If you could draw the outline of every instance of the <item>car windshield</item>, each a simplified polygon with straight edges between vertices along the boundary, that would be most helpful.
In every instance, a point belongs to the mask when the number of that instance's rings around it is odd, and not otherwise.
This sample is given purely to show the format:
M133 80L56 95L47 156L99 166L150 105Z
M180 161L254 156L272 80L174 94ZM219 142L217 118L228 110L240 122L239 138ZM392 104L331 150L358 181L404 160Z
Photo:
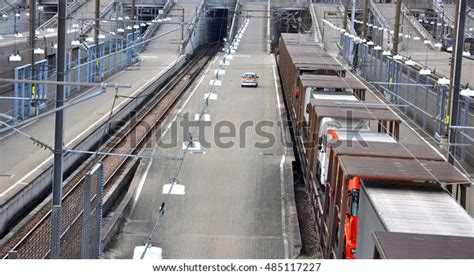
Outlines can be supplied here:
M257 76L253 73L247 73L242 76L245 78L253 78Z

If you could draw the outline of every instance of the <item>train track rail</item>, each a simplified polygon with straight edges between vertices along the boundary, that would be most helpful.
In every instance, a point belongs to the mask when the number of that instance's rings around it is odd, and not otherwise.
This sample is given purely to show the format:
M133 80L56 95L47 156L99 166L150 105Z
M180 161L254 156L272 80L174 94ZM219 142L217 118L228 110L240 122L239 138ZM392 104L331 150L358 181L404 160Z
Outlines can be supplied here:
M100 149L100 152L128 154L137 154L142 150L152 134L166 117L176 102L192 83L206 64L215 54L218 48L217 44L202 51L192 58L182 71L166 84L164 88L154 95L140 112L136 114L116 133L108 139ZM104 197L113 191L117 181L123 174L127 173L134 158L106 154L93 156L72 175L66 181L63 188L63 203L61 232L63 236L67 234L80 234L80 226L70 226L79 220L82 214L81 205L83 198L83 187L86 173L99 162L104 163ZM48 258L50 250L51 210L51 203L47 203L19 230L10 239L0 250L0 257L5 257L9 251L17 251L18 258ZM71 230L76 232L67 232Z

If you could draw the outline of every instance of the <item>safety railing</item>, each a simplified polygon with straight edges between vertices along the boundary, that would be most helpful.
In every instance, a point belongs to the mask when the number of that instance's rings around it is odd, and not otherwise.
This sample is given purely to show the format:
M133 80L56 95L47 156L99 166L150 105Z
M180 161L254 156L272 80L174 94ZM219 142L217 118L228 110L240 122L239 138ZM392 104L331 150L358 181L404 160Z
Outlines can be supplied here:
M73 94L81 92L83 88L79 83L86 83L101 82L107 77L135 63L142 48L142 40L139 31L127 33L124 37L118 37L105 41L100 41L98 49L94 43L88 45L84 44L73 50L68 50L66 54L66 68L65 77L67 82L78 83L77 85L71 85L65 86L65 95L66 99L70 98ZM34 91L31 84L15 83L13 93L16 99L4 105L6 111L2 113L7 115L9 120L14 122L23 120L33 115L38 112L48 109L48 104L54 97L54 85L46 84L35 85ZM35 80L55 80L57 71L49 69L47 60L40 60L35 63ZM27 64L15 68L14 73L14 78L18 80L32 80L31 69L31 65Z
M100 18L104 18L118 3L114 1L111 1L100 13ZM93 21L88 21L90 22L86 23L83 29L83 32L86 33L90 31L93 27L94 23Z
M145 41L149 40L149 39L160 25L162 23L158 20L161 20L167 15L174 4L174 0L167 0L164 6L163 7L163 12L157 16L156 17L153 21L153 22L142 35L142 40Z
M56 13L55 15L46 21L38 27L38 29L43 30L50 28L53 28L57 27L58 16ZM88 0L76 0L71 2L67 5L67 9L68 13L69 14L75 11L84 5L87 1Z
M450 25L454 25L454 21L455 21L453 16L445 11L444 8L439 5L438 0L433 0L433 5L435 12L439 14L443 14L443 16L442 16L446 24L447 23Z
M4 2L4 8L3 6L0 10L0 14L8 14L18 8L19 4L18 1L11 1L13 2L9 3Z
M370 0L369 3L370 8L375 15L382 27L389 29L391 28L391 26L387 21L383 14L373 0Z
M445 11L444 7L443 7L439 5L437 0L435 0L433 1L433 5L435 12L436 12L438 17L441 17L445 24L447 24L450 26L454 26L455 24L455 19L452 15ZM471 33L466 31L465 33L465 37L469 38L472 37ZM472 13L467 13L467 14L471 20L474 19L474 15L470 14Z
M391 105L399 109L404 116L416 122L420 130L430 135L437 142L441 144L448 133L448 126L449 116L446 112L448 104L449 81L439 81L439 76L432 73L421 65L411 62L406 63L408 59L404 57L393 58L390 54L386 54L382 49L365 43L353 42L356 40L348 35L341 34L341 49L340 53L344 60L352 66L364 80L373 85L386 99ZM455 147L456 154L463 160L470 162L474 161L474 122L471 117L472 113L471 98L467 96L460 96L458 109L459 125L455 130L457 134L455 143L450 145ZM352 43L353 52L348 52Z
M419 22L414 16L410 14L409 10L402 2L401 7L401 9L403 16L407 19L410 24L425 40L429 40L430 42L429 46L434 49L435 47L436 42L433 37L433 35L428 32Z

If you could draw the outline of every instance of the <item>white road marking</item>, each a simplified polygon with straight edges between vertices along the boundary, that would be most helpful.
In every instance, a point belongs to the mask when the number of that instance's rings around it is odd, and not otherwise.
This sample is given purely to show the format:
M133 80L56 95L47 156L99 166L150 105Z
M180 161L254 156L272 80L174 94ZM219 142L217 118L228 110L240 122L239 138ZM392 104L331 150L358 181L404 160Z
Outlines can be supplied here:
M214 70L214 74L223 75L227 74L226 73L225 70L221 69L216 69L218 70Z
M284 253L285 259L289 259L289 248L288 237L286 233L287 229L286 228L286 207L285 203L281 203L281 212L282 234L284 246ZM279 116L280 125L284 125L281 120L282 115L280 98L278 90L277 76L275 68L276 66L275 62L275 58L273 54L271 54L272 62L272 68L274 80L275 92L277 101L277 105ZM281 196L283 197L286 192L284 174L284 166L286 159L287 152L287 148L283 145L283 151L279 167L280 175L280 180ZM284 134L285 129L281 128L283 137L284 139L285 132Z
M215 100L217 100L218 96L217 94L213 93L205 93L204 95L204 99Z
M206 72L209 72L209 68L207 68L204 73L199 80L197 84L192 91L178 111L177 111L175 115L163 133L161 134L160 138L161 140L171 127L172 125L176 120L179 115L188 103L189 101L202 83L205 77ZM133 213L134 206L138 200L140 196L142 188L140 186L143 186L146 180L148 172L153 162L153 160L151 160L141 180L140 179L140 184L136 194L134 200L134 204L132 207L132 211ZM212 64L214 64L217 58L217 56L213 59ZM153 150L155 151L156 146Z
M193 141L191 146L190 144L189 146L189 142L187 141L182 143L182 150L187 151L200 151L201 149L201 145L199 141Z
M143 59L158 59L158 56L154 55L143 55L143 54L139 56Z
M220 80L212 79L209 81L209 85L214 86L222 86L222 81Z
M163 137L171 127L172 125L176 120L178 116L182 111L189 101L194 94L197 89L201 84L205 77L205 75L202 75L202 76L198 82L198 83L189 96L181 107L175 115L173 119L168 125L166 129L162 134L159 139L163 138Z
M134 210L137 202L142 190L148 174L153 162L153 159L151 159L148 164L146 169L144 173L140 179L139 185L135 194L131 210L131 212L132 214Z
M164 132L161 134L160 139L166 134L176 120L178 116L181 112L186 104L187 104L189 100L200 85L204 79L205 75L203 75L198 82L198 83L184 103L175 115L171 122L168 125ZM139 186L135 195L134 199L134 203L133 203L131 212L134 212L133 211L138 200L140 196L142 189L147 177L149 171L153 162L153 159L151 159L141 179L140 180ZM153 154L155 151L156 146L153 150Z
M201 121L205 121L207 122L211 120L210 118L210 114L203 114L201 120ZM201 115L202 114L198 113L196 114L195 115L195 121L199 121L201 116Z

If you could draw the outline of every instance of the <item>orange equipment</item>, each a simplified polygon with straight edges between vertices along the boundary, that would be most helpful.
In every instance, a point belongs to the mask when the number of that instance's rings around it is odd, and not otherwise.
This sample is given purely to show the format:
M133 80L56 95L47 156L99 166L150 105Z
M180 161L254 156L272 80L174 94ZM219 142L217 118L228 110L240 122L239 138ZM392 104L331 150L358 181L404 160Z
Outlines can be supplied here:
M358 217L359 192L360 188L360 177L353 177L349 182L348 190L347 207L347 212L345 216L345 255L347 259L355 259L356 243L357 239Z
M295 96L297 99L300 95L300 88L301 87L297 86L295 88Z

